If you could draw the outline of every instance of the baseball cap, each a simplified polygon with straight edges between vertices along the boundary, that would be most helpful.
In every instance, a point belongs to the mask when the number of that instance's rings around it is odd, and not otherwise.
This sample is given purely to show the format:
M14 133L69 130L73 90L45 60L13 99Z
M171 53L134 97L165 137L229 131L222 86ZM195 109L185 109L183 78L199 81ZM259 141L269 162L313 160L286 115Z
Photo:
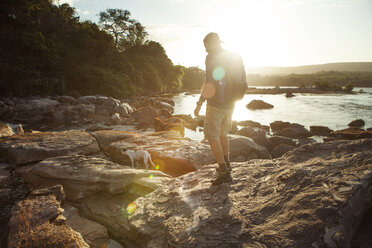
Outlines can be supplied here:
M205 43L203 44L210 43L208 44L213 43L221 43L224 41L221 41L218 34L214 32L210 32L212 33L207 34L204 39L203 41Z

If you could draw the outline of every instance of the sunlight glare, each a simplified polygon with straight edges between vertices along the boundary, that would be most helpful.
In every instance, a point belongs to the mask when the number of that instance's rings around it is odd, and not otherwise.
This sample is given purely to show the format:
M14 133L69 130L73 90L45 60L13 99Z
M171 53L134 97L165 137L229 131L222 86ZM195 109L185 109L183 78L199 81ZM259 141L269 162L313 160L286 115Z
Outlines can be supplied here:
M245 3L240 2L227 6L221 6L213 18L209 18L209 24L210 30L219 34L221 39L224 43L222 44L225 49L238 53L242 56L245 66L255 66L272 64L281 65L284 63L283 59L287 55L285 50L289 50L290 44L284 44L279 42L285 34L282 29L282 22L281 18L275 9L263 9L259 5L255 5L251 3Z

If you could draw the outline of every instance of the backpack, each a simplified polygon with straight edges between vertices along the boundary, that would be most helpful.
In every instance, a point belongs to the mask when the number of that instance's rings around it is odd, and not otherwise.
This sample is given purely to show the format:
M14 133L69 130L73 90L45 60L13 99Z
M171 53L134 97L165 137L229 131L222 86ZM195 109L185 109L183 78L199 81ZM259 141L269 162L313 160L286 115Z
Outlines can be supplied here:
M224 63L226 70L226 74L223 80L225 83L225 102L234 102L242 99L244 96L248 87L247 87L245 70L243 64L242 59L239 55L232 53L228 53L225 58Z

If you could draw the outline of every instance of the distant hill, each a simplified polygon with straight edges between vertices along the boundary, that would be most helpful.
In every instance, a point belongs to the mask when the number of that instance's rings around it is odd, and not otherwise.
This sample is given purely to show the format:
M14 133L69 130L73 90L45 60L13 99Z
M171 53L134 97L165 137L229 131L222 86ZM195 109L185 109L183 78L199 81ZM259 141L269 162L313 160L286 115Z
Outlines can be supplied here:
M325 64L311 65L292 67L250 67L246 69L247 74L269 74L273 75L274 74L278 75L293 74L291 73L298 74L309 74L318 72L323 71L357 71L372 72L372 62L343 62L341 63L331 63Z

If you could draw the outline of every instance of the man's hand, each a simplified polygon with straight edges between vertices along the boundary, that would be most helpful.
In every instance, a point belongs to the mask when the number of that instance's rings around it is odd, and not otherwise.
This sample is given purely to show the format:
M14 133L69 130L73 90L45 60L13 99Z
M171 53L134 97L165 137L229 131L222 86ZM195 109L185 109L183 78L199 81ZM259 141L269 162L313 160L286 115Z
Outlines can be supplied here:
M201 102L197 102L197 105L194 111L194 114L195 116L199 116L199 114L201 107L203 103Z

